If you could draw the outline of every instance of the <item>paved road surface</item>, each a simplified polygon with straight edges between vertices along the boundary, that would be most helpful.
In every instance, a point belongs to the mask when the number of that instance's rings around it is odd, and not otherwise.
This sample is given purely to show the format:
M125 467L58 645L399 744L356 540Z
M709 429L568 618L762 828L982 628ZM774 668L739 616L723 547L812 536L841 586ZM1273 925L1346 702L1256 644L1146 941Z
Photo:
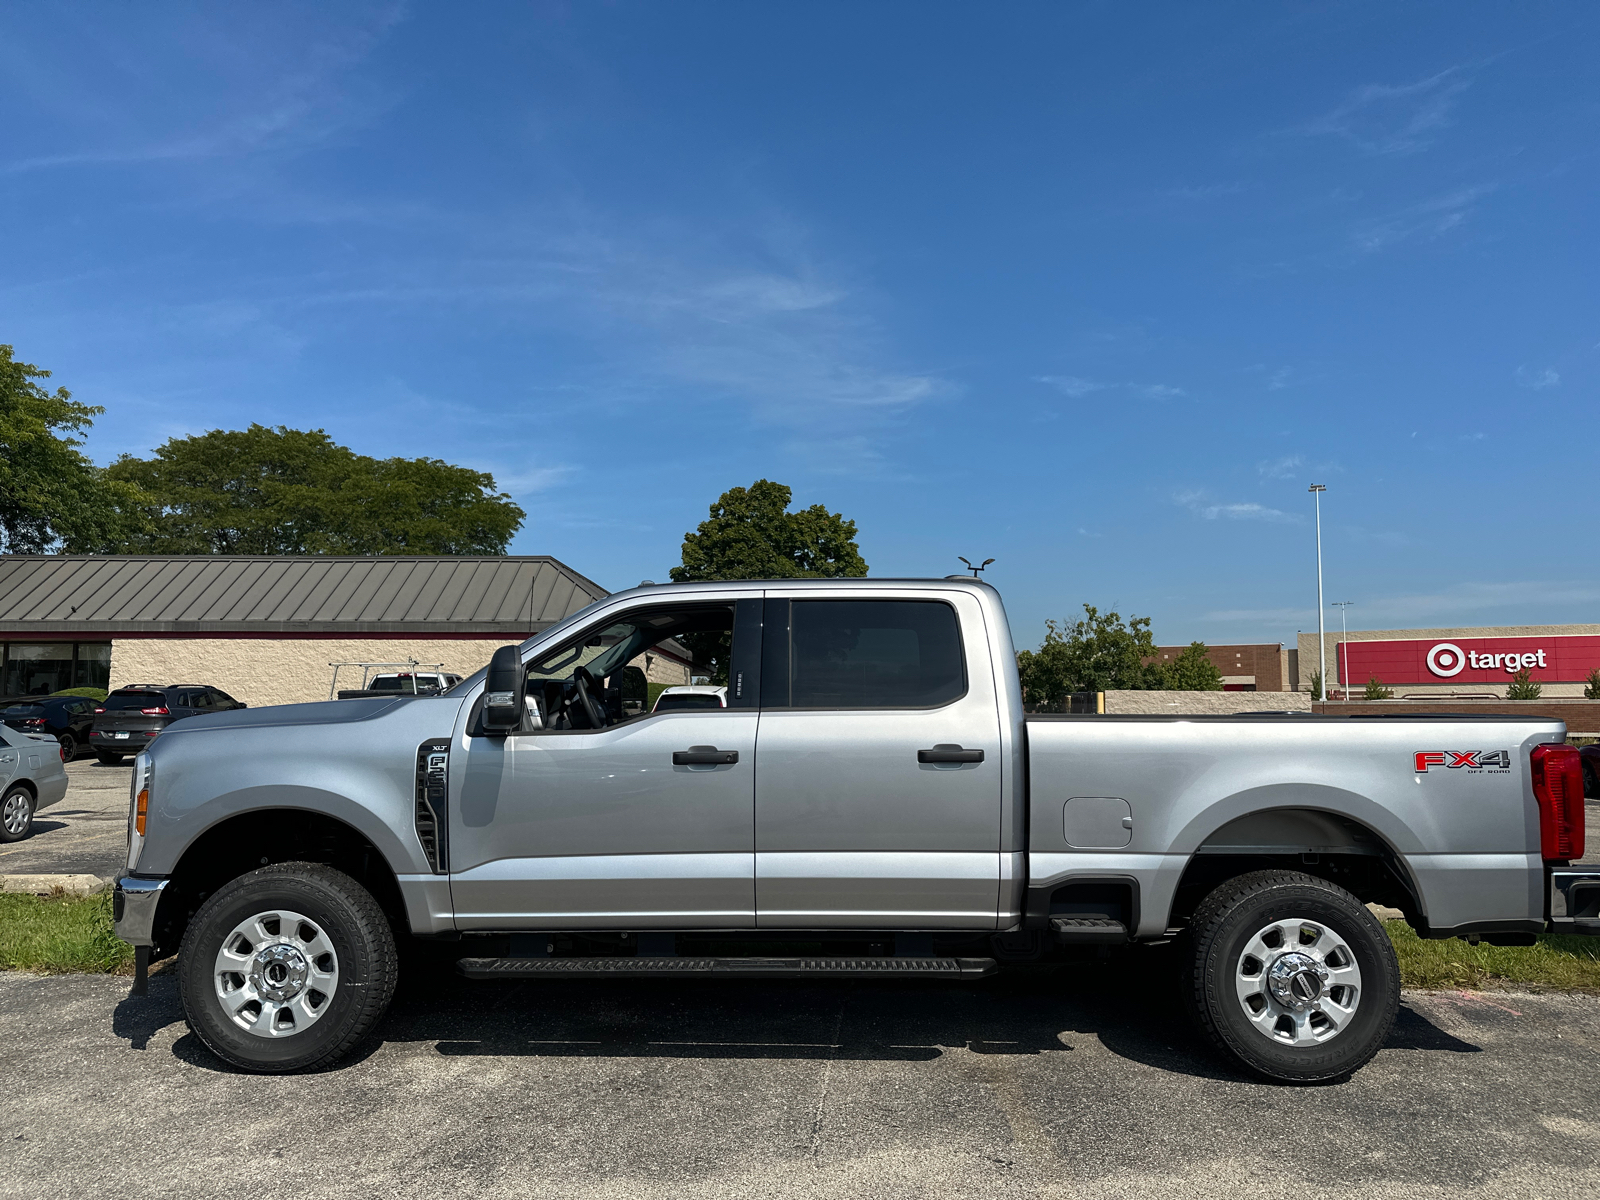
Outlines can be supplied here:
M0 1197L474 1197L647 1198L744 1197L1291 1197L1516 1197L1586 1195L1600 1186L1600 1002L1588 997L1409 993L1390 1046L1350 1083L1305 1089L1270 1087L1234 1075L1193 1041L1166 988L1161 951L1143 951L1137 961L1014 975L972 986L913 981L847 984L565 982L474 984L411 966L410 979L372 1049L342 1068L309 1078L257 1078L226 1072L184 1029L171 975L156 976L148 1000L124 1000L125 979L0 975L0 1071L7 1099Z
M36 814L34 833L24 841L0 846L0 874L91 874L110 879L121 871L126 855L126 829L131 779L131 759L118 766L105 766L92 757L81 757L68 764L69 787L67 795L56 804Z

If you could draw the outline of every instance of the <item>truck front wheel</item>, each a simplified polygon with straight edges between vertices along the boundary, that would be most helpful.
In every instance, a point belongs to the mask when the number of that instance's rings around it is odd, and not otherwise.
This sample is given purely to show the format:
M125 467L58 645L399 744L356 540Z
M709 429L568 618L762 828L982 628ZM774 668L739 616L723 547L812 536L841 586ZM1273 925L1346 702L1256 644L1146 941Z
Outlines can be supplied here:
M397 977L397 952L389 924L374 898L348 875L322 864L298 862L269 865L231 881L206 900L186 929L180 952L180 990L189 1027L219 1058L246 1071L286 1074L331 1066L372 1031L390 1003Z
M1202 1029L1222 1051L1260 1076L1279 1082L1312 1083L1345 1077L1371 1059L1386 1041L1399 1005L1399 968L1393 946L1381 925L1354 895L1325 880L1297 872L1263 871L1234 878L1216 889L1198 907L1191 928L1190 992L1195 1014Z

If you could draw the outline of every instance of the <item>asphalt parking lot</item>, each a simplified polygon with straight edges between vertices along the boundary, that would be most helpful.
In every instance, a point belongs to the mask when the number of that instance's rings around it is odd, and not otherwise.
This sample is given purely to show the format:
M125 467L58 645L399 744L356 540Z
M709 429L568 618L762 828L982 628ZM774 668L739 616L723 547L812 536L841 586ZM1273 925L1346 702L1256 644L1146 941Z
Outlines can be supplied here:
M1582 996L1408 994L1389 1046L1350 1082L1301 1090L1263 1085L1237 1075L1194 1040L1173 1001L1160 951L1141 951L1135 960L1026 972L972 985L904 981L850 984L561 982L473 984L415 961L378 1039L341 1068L307 1078L236 1075L216 1062L183 1025L172 974L155 976L148 999L127 999L125 978L0 975L0 1066L9 1100L0 1187L3 1197L674 1197L1133 1197L1164 1196L1519 1197L1581 1194L1600 1185L1600 1000Z
M69 788L64 799L36 814L33 835L20 842L0 846L0 874L93 874L105 879L115 878L125 862L131 759L117 766L106 766L90 755L67 764Z

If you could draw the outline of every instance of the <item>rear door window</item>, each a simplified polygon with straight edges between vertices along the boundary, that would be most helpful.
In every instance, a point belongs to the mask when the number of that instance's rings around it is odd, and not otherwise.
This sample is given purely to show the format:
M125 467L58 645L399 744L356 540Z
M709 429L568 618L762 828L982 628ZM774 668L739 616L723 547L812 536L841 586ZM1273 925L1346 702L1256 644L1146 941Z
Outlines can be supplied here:
M763 646L763 707L846 709L932 707L955 701L967 691L964 660L956 612L942 601L896 600L796 600L770 602L763 638L778 637L777 655Z

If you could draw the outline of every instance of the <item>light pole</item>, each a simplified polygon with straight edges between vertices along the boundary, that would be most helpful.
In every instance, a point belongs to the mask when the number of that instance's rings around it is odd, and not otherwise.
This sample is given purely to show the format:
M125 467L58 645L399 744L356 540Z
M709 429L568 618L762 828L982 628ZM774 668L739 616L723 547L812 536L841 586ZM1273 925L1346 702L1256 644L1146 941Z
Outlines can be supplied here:
M1341 608L1341 618L1342 634L1340 646L1340 653L1342 657L1342 665L1337 665L1345 701L1349 700L1350 682L1348 678L1347 625L1347 610L1354 602L1333 602L1334 606Z
M1323 596L1322 552L1320 526L1320 494L1326 491L1325 485L1313 484L1307 489L1313 494L1316 511L1317 590L1318 599L1319 673L1321 699L1323 703L1327 703L1325 639L1325 611Z

